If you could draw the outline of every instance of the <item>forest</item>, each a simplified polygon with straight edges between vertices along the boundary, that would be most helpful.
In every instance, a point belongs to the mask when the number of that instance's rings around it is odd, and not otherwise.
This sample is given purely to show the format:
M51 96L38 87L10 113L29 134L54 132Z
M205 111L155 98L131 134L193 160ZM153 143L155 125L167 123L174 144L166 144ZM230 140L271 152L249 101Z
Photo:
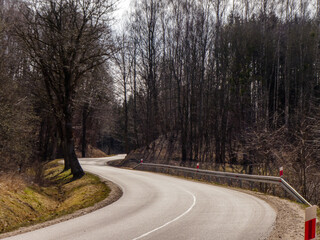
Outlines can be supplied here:
M228 164L253 166L260 174L277 175L279 167L283 166L286 178L310 201L316 204L320 204L320 74L320 0L311 0L132 0L130 7L119 25L114 19L113 14L117 6L116 1L96 0L51 0L16 1L0 0L0 168L4 171L13 170L23 172L29 167L34 166L41 171L42 162L59 157L65 158L65 170L70 168L76 179L84 174L76 156L86 157L89 146L102 148L109 154L123 151L132 156L139 155L150 160L165 161L174 160L182 164L197 162L220 166ZM166 152L153 159L160 146Z

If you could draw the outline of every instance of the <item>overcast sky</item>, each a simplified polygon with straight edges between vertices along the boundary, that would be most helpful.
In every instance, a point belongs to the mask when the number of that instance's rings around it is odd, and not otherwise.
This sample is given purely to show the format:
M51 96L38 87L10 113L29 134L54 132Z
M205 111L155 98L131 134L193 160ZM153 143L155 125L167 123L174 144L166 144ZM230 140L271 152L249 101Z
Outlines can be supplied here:
M119 0L119 2L117 6L117 9L115 13L116 22L117 26L118 24L121 25L122 23L122 21L123 17L130 8L130 3L134 0Z

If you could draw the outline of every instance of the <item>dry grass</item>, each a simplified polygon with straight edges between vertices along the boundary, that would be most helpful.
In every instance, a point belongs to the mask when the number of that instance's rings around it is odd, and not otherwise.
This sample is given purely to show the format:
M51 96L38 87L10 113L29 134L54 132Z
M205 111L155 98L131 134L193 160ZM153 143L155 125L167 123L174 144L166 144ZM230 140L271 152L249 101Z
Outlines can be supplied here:
M83 178L75 181L71 181L72 177L69 172L62 172L63 167L58 165L57 161L47 164L45 172L44 186L39 186L34 184L30 184L20 176L16 175L8 175L0 177L0 233L8 232L23 226L27 226L53 219L60 216L71 213L77 210L91 206L107 197L111 190L95 176L87 173Z

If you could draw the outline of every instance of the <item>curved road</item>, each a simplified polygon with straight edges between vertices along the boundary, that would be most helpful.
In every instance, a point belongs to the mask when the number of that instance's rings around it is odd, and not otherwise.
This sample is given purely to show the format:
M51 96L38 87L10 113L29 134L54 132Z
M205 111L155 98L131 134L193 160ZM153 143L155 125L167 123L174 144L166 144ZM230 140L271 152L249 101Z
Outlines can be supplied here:
M277 214L267 203L262 200L250 195L221 187L199 183L173 177L145 172L121 169L105 166L106 161L122 158L123 154L115 157L95 159L82 159L81 162L84 169L112 181L120 186L123 191L123 196L116 202L108 206L86 215L64 222L31 232L15 236L7 239L16 240L43 240L50 239L69 240L73 239L82 240L104 240L108 239L112 240L155 239L167 240L172 239L176 240L197 239L264 239L268 237Z

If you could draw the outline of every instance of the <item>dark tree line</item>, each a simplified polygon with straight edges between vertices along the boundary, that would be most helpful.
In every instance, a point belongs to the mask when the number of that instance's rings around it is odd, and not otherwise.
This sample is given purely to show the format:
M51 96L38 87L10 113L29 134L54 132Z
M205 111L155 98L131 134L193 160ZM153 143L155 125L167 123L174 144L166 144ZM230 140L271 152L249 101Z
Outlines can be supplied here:
M33 106L30 92L25 90L30 79L26 76L28 71L21 70L26 66L25 55L18 47L12 33L13 16L15 15L16 1L11 2L2 0L0 3L0 148L1 170L6 170L11 169L20 170L23 165L31 165L29 159L34 157L36 153L35 149L36 135L35 125L38 121L33 112Z
M37 166L49 159L53 159L58 155L63 156L65 163L65 170L71 169L74 178L80 178L84 173L78 161L75 150L76 129L79 124L82 129L81 134L77 134L82 146L82 155L86 156L88 127L89 123L100 126L98 118L94 113L97 109L108 108L102 106L112 99L112 85L109 72L108 62L115 48L113 42L111 32L111 15L115 4L111 1L70 0L53 1L49 0L33 1L9 1L1 0L1 31L1 50L0 61L1 75L1 115L0 119L1 139L1 162L4 166L6 161L27 162L35 162ZM22 163L12 165L22 169ZM101 131L95 127L96 132Z
M124 89L124 102L125 122L123 136L130 141L126 142L131 149L148 145L161 136L177 139L180 145L180 157L182 161L200 161L221 164L232 161L265 164L265 175L285 163L295 176L299 175L299 184L306 193L308 179L305 172L314 173L320 166L318 151L318 134L313 131L317 128L319 104L319 45L320 41L319 16L319 1L271 0L256 1L244 0L194 1L143 0L136 1L127 24L123 29L119 46L125 59L120 65L127 72L119 71L122 78L121 84Z

